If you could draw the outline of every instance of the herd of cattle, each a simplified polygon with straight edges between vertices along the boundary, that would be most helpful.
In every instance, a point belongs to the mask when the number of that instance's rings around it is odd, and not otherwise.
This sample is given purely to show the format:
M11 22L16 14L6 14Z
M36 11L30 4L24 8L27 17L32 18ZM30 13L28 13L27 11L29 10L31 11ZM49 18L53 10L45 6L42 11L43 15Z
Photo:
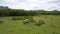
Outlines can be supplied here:
M39 22L34 24L38 26L39 26L43 24L45 24L44 20L42 19L38 21ZM30 20L28 19L24 19L23 23L26 24L30 23Z
M42 19L38 21L39 22L34 24L37 25L39 25L37 26L44 24L45 24L44 20ZM23 23L26 24L30 23L30 20L29 19L25 19L24 18ZM0 20L0 24L1 24L5 21L2 20Z

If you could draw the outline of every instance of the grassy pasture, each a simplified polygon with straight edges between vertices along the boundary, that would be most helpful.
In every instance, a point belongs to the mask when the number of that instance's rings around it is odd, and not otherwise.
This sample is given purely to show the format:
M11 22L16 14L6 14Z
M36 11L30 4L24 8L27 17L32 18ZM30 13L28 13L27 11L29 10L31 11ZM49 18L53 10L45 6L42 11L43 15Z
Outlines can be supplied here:
M60 15L42 15L38 16L28 16L31 17L37 22L41 19L44 19L45 23L46 24L43 24L40 26L33 25L36 23L23 24L23 18L28 18L25 16L19 16L7 17L0 17L0 20L1 18L4 22L1 24L0 25L0 34L60 34ZM22 19L20 20L21 19L13 21L12 18L15 18L13 17L17 18L17 17Z

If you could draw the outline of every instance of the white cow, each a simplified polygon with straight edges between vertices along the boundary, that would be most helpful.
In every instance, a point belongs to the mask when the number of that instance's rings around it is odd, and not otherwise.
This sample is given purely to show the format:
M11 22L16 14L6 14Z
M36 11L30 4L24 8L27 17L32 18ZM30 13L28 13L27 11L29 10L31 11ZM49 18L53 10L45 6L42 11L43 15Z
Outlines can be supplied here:
M0 25L3 21L4 20L0 20Z
M24 21L25 25L27 23L29 23L29 19L25 19Z

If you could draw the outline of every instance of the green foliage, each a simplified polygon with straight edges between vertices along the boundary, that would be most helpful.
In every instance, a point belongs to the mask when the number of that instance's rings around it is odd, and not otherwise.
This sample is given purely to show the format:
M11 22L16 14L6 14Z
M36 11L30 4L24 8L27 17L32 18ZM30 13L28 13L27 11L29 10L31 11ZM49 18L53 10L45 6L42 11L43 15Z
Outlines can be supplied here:
M24 20L26 18L22 17L14 17L10 19L14 21L17 20Z
M52 11L48 11L40 10L27 10L19 9L21 10L17 9L0 9L0 16L28 16L41 15L60 15L60 11L55 11L57 10Z

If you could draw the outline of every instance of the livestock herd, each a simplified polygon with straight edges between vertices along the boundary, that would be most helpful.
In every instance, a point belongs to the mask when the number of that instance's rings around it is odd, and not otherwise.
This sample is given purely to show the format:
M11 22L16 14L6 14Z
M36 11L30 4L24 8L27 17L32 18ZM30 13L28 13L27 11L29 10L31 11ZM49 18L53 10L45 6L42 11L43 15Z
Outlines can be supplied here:
M40 26L40 25L45 24L44 20L43 19L39 20L36 24L35 22L35 25ZM23 23L26 24L30 23L30 20L28 19L24 19Z
M38 26L39 26L43 24L45 24L44 20L42 19L38 21L39 22L34 24ZM24 19L23 22L23 24L29 24L31 22L29 21L33 22L31 20L27 19ZM2 20L0 20L0 24L1 24L5 21Z

